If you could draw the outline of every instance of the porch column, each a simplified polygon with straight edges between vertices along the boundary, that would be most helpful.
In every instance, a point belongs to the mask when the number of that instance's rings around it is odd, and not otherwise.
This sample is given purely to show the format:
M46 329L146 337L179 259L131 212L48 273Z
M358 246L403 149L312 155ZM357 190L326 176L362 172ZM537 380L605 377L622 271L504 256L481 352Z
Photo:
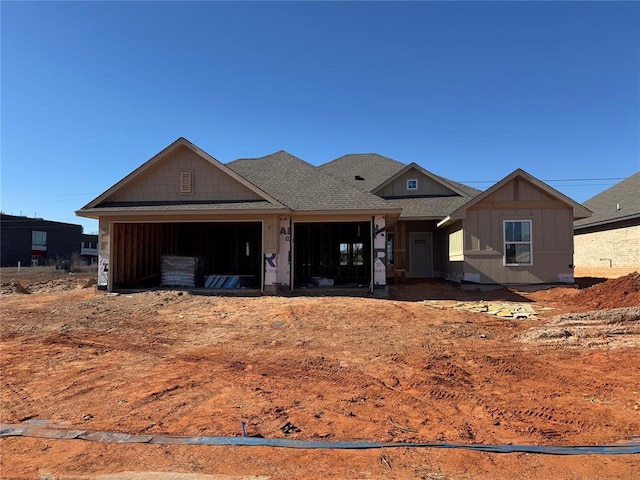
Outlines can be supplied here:
M279 226L279 247L278 260L277 283L282 286L290 286L291 252L291 223L289 217L280 217Z
M105 290L109 289L109 284L110 274L109 270L110 250L110 223L103 219L99 219L98 257L98 271L97 286L99 290Z
M374 286L386 286L386 237L385 216L375 216L373 219L373 226L372 230L373 240L373 282Z

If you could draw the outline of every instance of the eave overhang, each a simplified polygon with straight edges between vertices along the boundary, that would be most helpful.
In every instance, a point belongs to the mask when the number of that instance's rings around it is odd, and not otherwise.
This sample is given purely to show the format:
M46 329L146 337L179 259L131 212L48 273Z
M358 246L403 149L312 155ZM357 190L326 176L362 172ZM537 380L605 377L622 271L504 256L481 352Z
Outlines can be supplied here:
M489 188L467 202L452 212L438 223L438 227L444 227L458 220L463 220L466 216L466 211L471 207L490 196L502 187L514 179L519 177L527 181L547 194L566 204L569 207L573 208L573 221L590 217L593 212L587 208L558 191L521 169L516 170Z
M627 222L636 219L640 219L640 213L636 214L621 217L617 217L617 218L598 221L592 223L582 224L578 226L574 226L574 231L607 225L611 225L619 223Z

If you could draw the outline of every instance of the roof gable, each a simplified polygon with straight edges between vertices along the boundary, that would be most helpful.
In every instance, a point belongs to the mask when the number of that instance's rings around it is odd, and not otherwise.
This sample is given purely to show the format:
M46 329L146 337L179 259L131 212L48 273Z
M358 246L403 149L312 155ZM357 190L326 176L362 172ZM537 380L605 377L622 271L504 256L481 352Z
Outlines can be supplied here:
M457 196L470 197L467 193L451 182L447 181L441 177L435 175L418 165L412 162L374 188L371 192L384 197L432 196ZM417 180L417 186L416 190L407 190L407 182L410 178Z
M120 203L128 205L143 204L152 202L185 203L212 202L235 202L263 200L277 206L281 206L276 200L211 156L184 138L180 137L170 145L157 154L85 206L82 210L89 210L105 204L111 205ZM192 191L185 195L181 191L181 187L182 173L190 173Z
M452 191L452 195L462 195L466 197L473 197L481 191L434 174L414 163L408 165L393 159L374 153L365 154L351 154L345 155L318 167L323 172L340 179L349 184L363 191L375 193L389 182L401 175L409 169L414 167L433 181L440 184L445 188Z
M470 200L452 212L437 225L440 226L445 226L457 220L464 219L466 215L466 211L480 205L480 202L491 200L495 202L496 208L507 208L509 204L514 202L515 199L520 202L531 202L531 204L544 205L539 199L532 198L531 192L537 191L541 195L548 199L565 204L568 207L573 209L573 219L584 218L591 215L591 211L548 185L529 174L521 169L516 170L495 184L491 187ZM529 190L525 195L529 197L520 199L519 187L517 186L516 179L520 179L527 183L534 188Z
M584 206L593 211L593 216L589 218L580 220L575 223L576 228L611 223L640 217L640 171L584 202Z

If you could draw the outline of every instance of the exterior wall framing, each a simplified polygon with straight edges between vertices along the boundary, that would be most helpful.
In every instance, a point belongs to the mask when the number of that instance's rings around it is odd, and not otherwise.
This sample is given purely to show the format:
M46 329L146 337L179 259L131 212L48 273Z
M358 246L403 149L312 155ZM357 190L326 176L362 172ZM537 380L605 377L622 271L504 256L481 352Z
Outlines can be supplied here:
M99 258L98 287L112 291L116 288L123 288L117 284L138 281L143 281L147 277L159 272L160 255L177 251L172 239L176 239L174 233L179 224L192 223L259 223L261 232L260 251L261 264L259 277L261 291L265 292L265 248L278 248L277 235L277 217L254 218L231 217L215 218L160 218L140 220L133 220L129 218L100 218ZM126 235L124 230L117 225L128 225ZM143 244L147 248L131 248Z
M291 278L289 286L291 291L295 291L296 274L295 276L296 240L295 235L296 229L296 225L300 224L317 223L329 223L333 224L344 223L366 223L368 226L369 245L367 247L369 254L366 260L369 264L369 289L372 293L375 288L386 287L386 271L387 267L386 256L386 248L380 243L380 239L376 239L376 231L375 227L377 224L383 235L384 242L386 242L385 216L373 216L365 214L350 214L341 216L300 214L302 215L293 215L290 220L291 243L290 244L290 272ZM382 261L377 261L376 255L382 255Z

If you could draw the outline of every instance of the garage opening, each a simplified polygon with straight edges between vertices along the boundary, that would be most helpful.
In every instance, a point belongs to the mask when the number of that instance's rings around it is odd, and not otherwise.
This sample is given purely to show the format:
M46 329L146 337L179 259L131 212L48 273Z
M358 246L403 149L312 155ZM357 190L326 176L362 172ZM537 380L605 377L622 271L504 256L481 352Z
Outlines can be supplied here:
M113 251L111 261L114 288L125 288L161 286L161 257L169 255L191 257L198 257L202 264L203 278L212 277L235 277L234 287L243 288L261 288L262 226L260 222L242 222L200 223L120 223L113 226ZM220 286L220 281L214 285Z
M334 286L357 287L369 285L371 276L371 238L369 222L351 222L349 223L295 223L294 228L294 276L296 288L318 286L323 287Z

